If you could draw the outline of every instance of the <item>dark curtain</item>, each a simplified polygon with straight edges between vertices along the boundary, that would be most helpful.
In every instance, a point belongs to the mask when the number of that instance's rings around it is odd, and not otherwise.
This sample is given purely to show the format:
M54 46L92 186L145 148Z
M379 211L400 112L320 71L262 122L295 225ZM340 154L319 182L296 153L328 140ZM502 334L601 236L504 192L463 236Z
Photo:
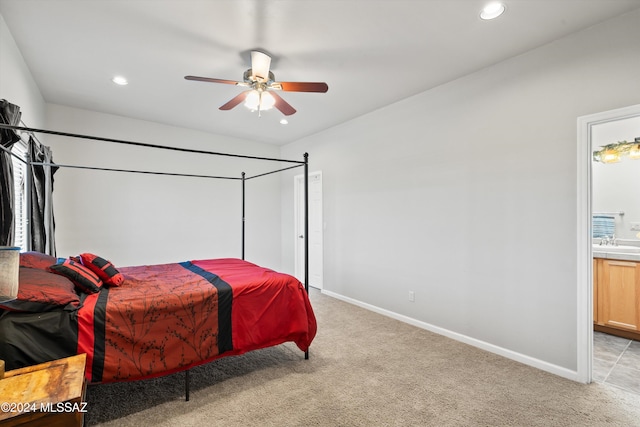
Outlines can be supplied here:
M53 162L52 155L50 148L39 143L32 138L29 138L29 157L31 162L36 163L45 163L45 165L37 165L31 164L30 199L31 203L31 222L30 226L31 236L31 245L30 250L56 256L55 239L55 224L53 212L52 196L53 190L53 176L59 167L52 166Z
M14 184L13 175L12 156L4 150L0 150L0 246L12 246L14 241ZM15 126L19 126L21 115L20 108L16 105L10 103L4 99L0 101L0 123ZM5 148L10 150L16 142L20 140L19 136L15 131L7 129L0 129L0 144Z

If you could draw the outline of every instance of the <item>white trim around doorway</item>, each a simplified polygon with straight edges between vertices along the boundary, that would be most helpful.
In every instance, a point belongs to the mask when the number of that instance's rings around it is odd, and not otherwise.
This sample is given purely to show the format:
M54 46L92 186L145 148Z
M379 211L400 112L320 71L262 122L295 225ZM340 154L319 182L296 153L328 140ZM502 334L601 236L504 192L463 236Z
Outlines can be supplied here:
M599 124L640 116L640 104L632 106L579 117L577 123L577 239L576 243L577 263L577 363L576 381L589 384L592 380L593 340L593 278L591 225L592 219L592 127Z

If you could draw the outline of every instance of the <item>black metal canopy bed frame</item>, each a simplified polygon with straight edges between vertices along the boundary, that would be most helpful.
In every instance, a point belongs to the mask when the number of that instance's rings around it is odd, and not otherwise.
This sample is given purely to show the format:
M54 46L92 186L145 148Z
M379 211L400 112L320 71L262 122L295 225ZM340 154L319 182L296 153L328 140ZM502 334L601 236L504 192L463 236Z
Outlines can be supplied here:
M306 291L308 288L308 229L308 209L309 205L308 194L308 153L304 153L302 161L257 156L253 156L169 146L140 142L56 131L32 128L24 126L14 126L0 123L0 128L29 133L38 133L112 143L149 148L216 156L248 159L292 164L294 165L250 176L246 176L245 172L241 172L240 177L174 173L125 169L92 167L87 166L52 163L36 162L31 161L27 152L26 159L23 159L4 147L0 147L11 155L27 165L46 166L54 167L131 173L202 178L230 180L241 180L242 212L241 258L245 259L245 185L246 181L300 167L304 167L304 243L305 255L304 259L305 273L304 282ZM31 169L27 168L27 182L31 179Z
M169 146L140 142L86 135L5 124L0 124L0 129L7 129L32 134L44 134L140 147L198 154L203 155L255 160L259 161L286 164L287 166L249 176L245 172L241 172L239 176L223 176L161 172L125 169L95 167L91 166L38 162L34 162L27 153L26 158L22 158L0 144L0 148L27 165L27 184L32 178L31 166L48 166L58 168L68 168L158 175L229 180L240 181L242 202L241 211L241 260L245 261L245 189L246 181L300 167L304 167L304 198L303 202L304 218L304 274L303 285L304 293L308 296L309 286L309 243L308 239L309 227L308 213L309 209L308 153L304 153L302 161L276 158L246 155ZM167 370L168 373L184 370L185 374L185 387L186 399L189 400L189 368L200 363L187 364L186 368ZM222 356L215 356L202 358L205 362ZM309 359L309 351L306 347L304 351L305 359ZM247 346L248 350L262 348L255 345ZM27 192L27 206L30 206L30 192ZM27 209L29 220L31 217L31 210ZM315 329L315 317L312 323ZM298 346L302 349L308 345ZM140 379L146 375L138 375ZM209 277L203 274L203 278ZM271 345L262 345L266 347Z

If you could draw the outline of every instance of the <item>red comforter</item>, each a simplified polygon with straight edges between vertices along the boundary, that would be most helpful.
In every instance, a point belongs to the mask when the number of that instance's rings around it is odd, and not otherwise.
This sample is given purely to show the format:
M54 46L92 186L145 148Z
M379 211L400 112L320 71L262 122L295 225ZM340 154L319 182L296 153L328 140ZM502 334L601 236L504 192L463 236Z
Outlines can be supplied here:
M88 295L78 311L78 353L87 353L87 379L94 383L141 379L177 372L221 357L293 341L303 351L307 350L316 333L316 321L307 295L301 283L290 275L280 273L237 259L214 259L171 264L119 268L126 280L121 286L102 289L100 293Z

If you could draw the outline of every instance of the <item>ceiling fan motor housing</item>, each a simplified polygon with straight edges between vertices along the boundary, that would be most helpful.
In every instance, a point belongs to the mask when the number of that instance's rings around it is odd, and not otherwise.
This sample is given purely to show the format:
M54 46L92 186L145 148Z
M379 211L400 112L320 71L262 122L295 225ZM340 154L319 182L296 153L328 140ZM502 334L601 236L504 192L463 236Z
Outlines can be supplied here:
M260 81L264 83L269 84L275 81L275 76L270 70L268 74L268 79L264 79L264 78L258 76L254 76L251 68L247 70L243 73L243 78L245 82L251 84L255 82Z

